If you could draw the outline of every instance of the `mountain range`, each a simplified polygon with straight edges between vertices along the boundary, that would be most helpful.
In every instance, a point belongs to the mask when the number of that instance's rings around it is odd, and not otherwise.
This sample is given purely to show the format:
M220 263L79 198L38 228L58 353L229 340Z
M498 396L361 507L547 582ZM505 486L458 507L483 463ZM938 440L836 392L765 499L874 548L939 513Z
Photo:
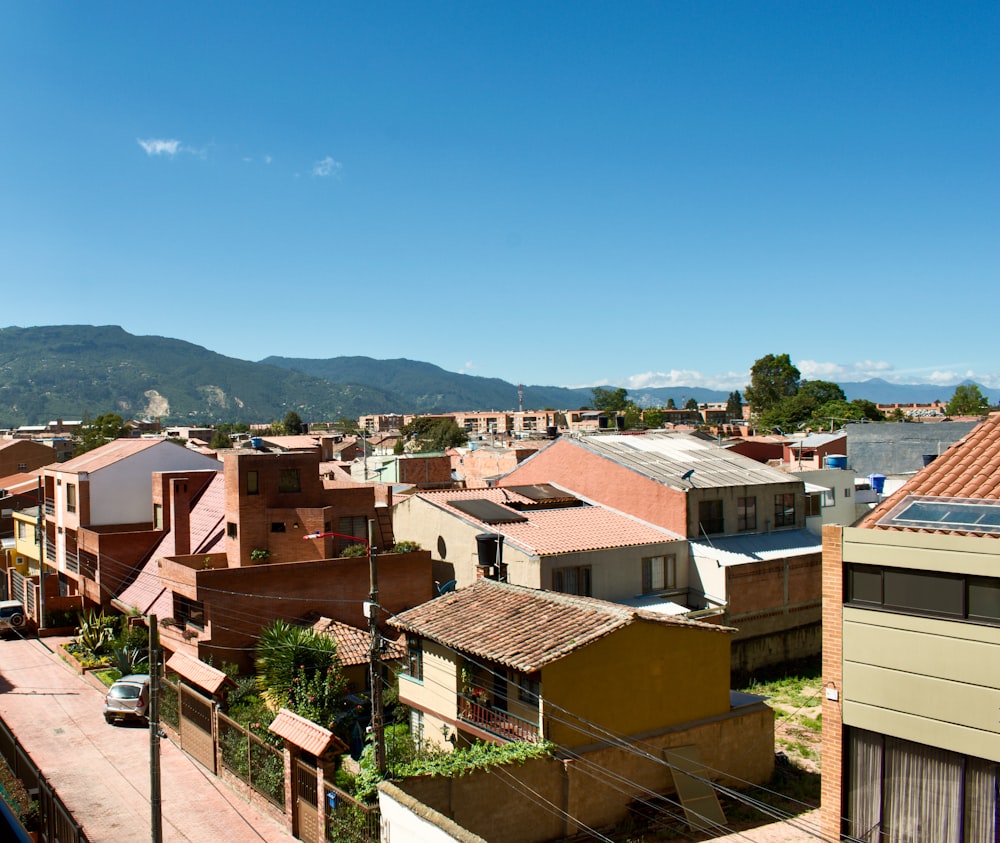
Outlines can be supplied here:
M483 410L509 411L518 409L518 386L502 380L448 372L432 364L405 359L379 360L366 357L307 359L272 356L256 362L227 357L197 345L165 337L132 335L117 326L71 325L0 329L0 427L6 428L61 419L81 419L113 411L126 418L158 417L169 423L266 422L280 419L293 409L306 421L325 421L374 413L426 413ZM921 403L948 399L955 388L936 385L901 385L877 379L841 385L849 399L860 398L878 402ZM590 388L523 386L524 409L573 409L588 405L593 396ZM691 386L632 390L628 396L641 406L663 406L671 397L679 407L692 398L700 402L726 401L729 392Z

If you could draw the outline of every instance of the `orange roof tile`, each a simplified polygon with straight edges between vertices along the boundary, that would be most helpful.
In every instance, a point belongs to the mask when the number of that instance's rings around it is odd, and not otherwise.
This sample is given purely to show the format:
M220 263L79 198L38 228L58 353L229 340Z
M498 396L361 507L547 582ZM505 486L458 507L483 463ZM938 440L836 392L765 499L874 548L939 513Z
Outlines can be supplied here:
M322 617L311 627L314 631L332 636L337 644L337 656L340 663L345 666L359 665L368 663L371 638L369 632L330 618ZM405 647L397 640L383 636L383 659L389 658L402 659L406 653Z
M858 526L870 529L889 529L928 532L959 532L948 530L933 530L877 524L879 520L910 495L987 500L1000 500L1000 413L993 413L963 438L954 443L931 463L918 472L904 485L865 516Z
M320 756L330 751L343 752L347 750L347 746L328 730L283 707L268 729L290 743L316 756Z
M662 615L600 600L523 587L482 578L472 585L443 595L391 618L390 625L438 642L454 649L503 664L529 674L626 626L641 621L714 632L731 633L727 627Z

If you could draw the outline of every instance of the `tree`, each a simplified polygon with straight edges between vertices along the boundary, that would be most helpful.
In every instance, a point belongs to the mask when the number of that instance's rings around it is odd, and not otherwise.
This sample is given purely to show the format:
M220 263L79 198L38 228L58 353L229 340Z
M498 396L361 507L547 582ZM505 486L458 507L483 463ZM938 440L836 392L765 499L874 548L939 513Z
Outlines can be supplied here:
M808 397L813 401L817 407L833 401L846 401L846 395L838 384L832 382L819 380L802 380L797 395Z
M729 394L726 409L726 416L728 420L743 419L743 407L742 398L739 391L734 391Z
M612 390L601 387L596 387L592 389L592 401L594 409L607 413L612 413L625 412L627 408L628 398L627 390L620 388Z
M782 399L793 396L798 393L801 373L791 362L788 354L775 355L769 354L755 361L751 369L751 383L744 389L744 396L751 405L755 414L763 414L777 405Z
M672 410L676 409L676 405L675 401L672 397L667 399L666 408L668 410Z
M303 423L298 413L291 409L285 416L282 423L286 435L299 435L303 433Z
M956 387L954 394L944 410L949 415L982 415L989 411L989 404L987 399L976 384L961 384Z
M75 453L81 454L94 449L122 436L125 431L124 421L121 416L113 413L105 413L82 425L80 431Z
M216 428L209 445L210 448L215 450L219 449L232 448L233 444L232 439L226 431L220 428Z
M443 451L451 447L459 447L468 443L468 434L451 418L443 417L424 416L415 419L403 427L401 433L413 443L406 450L421 453Z
M698 401L693 397L688 399L685 405L684 409L689 410L698 411L699 407Z
M625 425L626 429L635 429L639 427L642 421L643 416L641 408L633 402L629 400L624 411Z
M649 408L642 412L642 421L646 427L655 429L663 427L663 413L662 409L656 408Z

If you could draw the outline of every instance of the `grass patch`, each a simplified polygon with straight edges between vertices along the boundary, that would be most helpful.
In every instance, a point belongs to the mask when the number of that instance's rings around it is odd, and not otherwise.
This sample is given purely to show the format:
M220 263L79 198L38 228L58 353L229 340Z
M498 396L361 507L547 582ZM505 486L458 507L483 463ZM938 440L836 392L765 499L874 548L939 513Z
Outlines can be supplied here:
M108 668L99 670L92 671L92 674L100 680L105 685L109 687L122 676L121 672L115 668Z

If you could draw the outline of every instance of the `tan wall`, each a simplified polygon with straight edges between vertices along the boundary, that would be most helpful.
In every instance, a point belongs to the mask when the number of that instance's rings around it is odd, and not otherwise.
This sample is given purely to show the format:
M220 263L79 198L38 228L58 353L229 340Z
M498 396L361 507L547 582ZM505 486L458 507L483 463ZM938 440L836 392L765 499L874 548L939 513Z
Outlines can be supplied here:
M588 722L600 724L622 734L635 734L718 715L729 710L729 632L712 630L638 621L542 669L544 736L562 746L577 747L594 742Z
M456 778L436 777L409 778L400 784L402 790L474 833L482 835L494 843L538 843L574 834L582 829L564 817L566 813L591 828L605 828L619 823L629 815L629 803L649 790L671 795L676 794L667 762L657 763L644 756L662 754L665 748L695 745L715 781L733 786L743 781L765 783L773 772L774 724L773 713L766 705L758 704L720 717L643 738L639 752L606 745L569 761L538 760L497 770L476 772ZM633 784L625 784L610 778L608 770Z
M460 690L460 658L452 651L433 642L423 640L423 680L416 680L404 673L399 676L399 698L401 703L425 711L424 739L430 743L450 750L452 746L442 731L442 726L446 726L453 731L457 715L457 696Z

